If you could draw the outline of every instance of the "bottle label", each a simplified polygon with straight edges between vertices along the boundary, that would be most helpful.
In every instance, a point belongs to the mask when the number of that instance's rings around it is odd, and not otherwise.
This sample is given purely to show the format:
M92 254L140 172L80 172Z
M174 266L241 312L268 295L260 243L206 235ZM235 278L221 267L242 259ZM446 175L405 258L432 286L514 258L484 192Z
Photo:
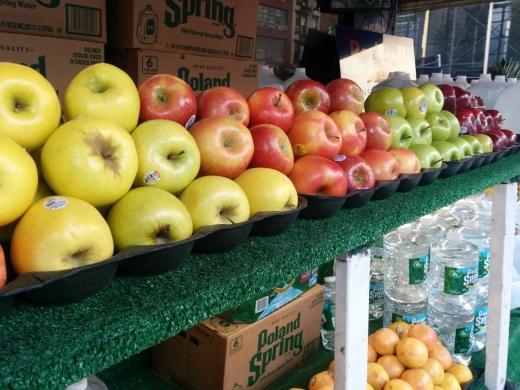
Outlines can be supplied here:
M485 252L480 252L479 262L478 273L478 277L479 279L484 278L488 278L489 276L490 256L490 252L488 251L483 251Z
M329 331L333 331L335 328L335 304L325 303L323 307L322 318L322 329Z
M466 293L472 289L476 287L478 278L478 265L470 267L445 267L444 288L444 293L452 295L462 295Z
M384 304L384 284L372 284L371 282L370 286L369 295L369 305L375 305L380 306Z
M487 321L488 309L487 307L483 307L475 310L474 329L473 331L474 335L483 335L487 333Z
M411 325L420 324L425 324L426 322L427 312L425 312L420 314L411 316L401 315L397 313L392 313L391 319L392 323L394 323L398 321L403 321Z
M473 332L473 324L472 324L465 327L456 329L455 333L454 354L466 353L469 352L472 346Z
M428 272L429 262L429 258L428 254L418 258L409 259L409 284L413 285L418 284L424 283L426 281Z

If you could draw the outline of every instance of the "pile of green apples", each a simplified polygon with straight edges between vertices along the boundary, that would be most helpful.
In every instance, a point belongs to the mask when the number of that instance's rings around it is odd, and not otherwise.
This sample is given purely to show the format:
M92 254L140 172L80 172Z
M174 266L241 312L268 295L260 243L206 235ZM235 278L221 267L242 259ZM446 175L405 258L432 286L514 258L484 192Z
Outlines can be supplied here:
M411 150L419 159L422 168L440 168L443 161L458 161L492 151L492 144L470 135L461 134L461 126L456 116L443 108L444 104L444 95L440 88L433 84L427 83L418 87L410 86L399 89L392 87L385 87L372 92L365 101L365 111L376 112L386 117L390 123L392 130L392 148L405 148Z

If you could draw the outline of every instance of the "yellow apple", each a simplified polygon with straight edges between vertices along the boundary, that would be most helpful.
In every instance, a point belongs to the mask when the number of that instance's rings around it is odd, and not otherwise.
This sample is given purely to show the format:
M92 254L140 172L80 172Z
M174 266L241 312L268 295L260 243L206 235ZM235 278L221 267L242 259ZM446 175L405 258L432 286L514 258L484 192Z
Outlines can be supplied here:
M298 198L297 191L290 179L282 173L276 170L268 168L251 168L246 170L233 180L242 188L246 195L250 206L250 219L258 212L280 212L295 209L298 205Z
M60 105L56 91L49 82L37 71L27 66L6 62L0 62L0 134L4 134L30 152L42 147L46 140L59 127L61 111Z
M167 191L158 188L146 187L139 187L131 190L117 202L110 210L107 221L111 230L116 250L119 251L129 245L153 245L170 243L189 238L193 232L193 226L191 217L187 209L179 199Z
M19 221L14 231L11 244L11 258L14 269L17 274L31 272L66 270L106 260L112 256L114 248L109 226L97 210L91 205L86 202L76 198L63 196L58 197L54 196L43 198L31 205Z
M137 171L138 160L134 142L130 134L114 122L105 119L85 117L73 120L64 124L53 133L44 146L41 156L42 171L46 182L57 195L71 196L82 199L96 207L104 206L115 202L130 190Z
M63 98L63 108L67 122L80 116L104 118L113 121L123 127L126 131L131 132L136 128L139 116L140 102L138 91L132 79L122 70L112 65L105 63L98 63L81 70L72 80L66 88Z
M20 146L6 135L0 134L0 226L6 225L14 221L22 215L29 206L36 192L38 180L36 164L27 152Z
M192 218L194 231L203 226L222 224L233 224L247 221L249 219L250 209L246 195L239 185L232 180L221 176L203 176L192 181L184 190L180 195L179 198L188 210Z
M158 119L146 121L137 127L131 134L136 146L138 158L138 171L133 185L137 187L150 187L159 188L174 194L181 192L188 184L194 180L199 171L201 158L199 150L194 138L184 127L174 121Z

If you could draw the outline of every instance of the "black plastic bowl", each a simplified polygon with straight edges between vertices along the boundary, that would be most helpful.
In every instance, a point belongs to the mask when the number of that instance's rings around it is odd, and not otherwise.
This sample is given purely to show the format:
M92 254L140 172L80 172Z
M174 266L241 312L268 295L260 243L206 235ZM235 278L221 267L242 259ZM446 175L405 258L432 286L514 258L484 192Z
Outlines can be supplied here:
M222 253L232 250L236 248L246 241L254 224L254 219L249 220L241 223L239 223L228 225L222 225L204 226L198 229L194 234L203 236L196 240L192 250L195 253Z
M473 157L470 158L468 158L460 161L463 163L462 165L457 172L457 174L465 173L466 172L470 169L474 162L475 161Z
M334 215L341 209L347 198L347 196L325 196L311 195L299 194L307 200L308 204L306 208L299 213L298 217L304 219L324 219L332 217Z
M447 168L447 164L443 163L442 164L440 168L425 168L420 171L424 174L418 184L420 186L425 186L430 184L437 180L442 170Z
M491 161L491 163L494 163L498 161L502 158L503 158L507 151L506 149L502 149L502 150L497 151L494 157Z
M482 162L481 166L485 166L490 164L494 158L494 157L497 152L488 152L490 153L485 153L483 154L484 158L483 162Z
M399 192L407 192L413 189L418 185L421 180L423 175L424 175L424 171L416 174L403 174L399 176L400 181L399 186L398 186L396 191Z
M368 203L372 197L375 191L375 187L370 189L354 190L348 190L347 194L347 198L345 202L341 208L348 209L352 209L361 207Z
M400 183L399 179L394 180L377 180L374 193L371 200L383 200L388 198L393 195L396 191Z
M446 161L445 163L447 166L447 168L443 169L438 177L443 179L448 178L456 174L458 174L457 173L464 163L463 161Z
M308 203L304 197L300 196L298 198L298 207L293 210L286 211L275 213L258 213L253 217L254 223L250 235L257 236L271 236L283 233L292 227L300 212L307 207Z
M475 156L474 159L473 163L470 168L470 170L473 170L479 168L482 164L486 157L485 155L477 155L479 156Z

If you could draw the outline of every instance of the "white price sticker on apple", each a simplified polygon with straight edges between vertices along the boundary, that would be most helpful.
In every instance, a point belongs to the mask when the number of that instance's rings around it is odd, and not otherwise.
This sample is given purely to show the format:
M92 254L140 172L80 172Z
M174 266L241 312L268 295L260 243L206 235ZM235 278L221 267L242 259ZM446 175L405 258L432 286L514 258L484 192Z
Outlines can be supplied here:
M43 205L46 209L53 210L57 210L65 207L68 205L68 201L66 199L62 198L54 198L54 197L47 200L43 203Z
M396 116L397 114L397 110L393 108L391 108L386 110L385 115Z
M159 172L157 171L150 171L144 174L143 181L145 184L155 184L159 182L161 178L161 176Z
M347 158L346 157L345 155L338 155L333 158L333 161L338 162L343 161Z
M188 130L194 123L196 119L196 115L192 115L185 125L185 129L187 129Z
M463 126L460 126L460 134L464 134L467 133L468 130L467 127Z

